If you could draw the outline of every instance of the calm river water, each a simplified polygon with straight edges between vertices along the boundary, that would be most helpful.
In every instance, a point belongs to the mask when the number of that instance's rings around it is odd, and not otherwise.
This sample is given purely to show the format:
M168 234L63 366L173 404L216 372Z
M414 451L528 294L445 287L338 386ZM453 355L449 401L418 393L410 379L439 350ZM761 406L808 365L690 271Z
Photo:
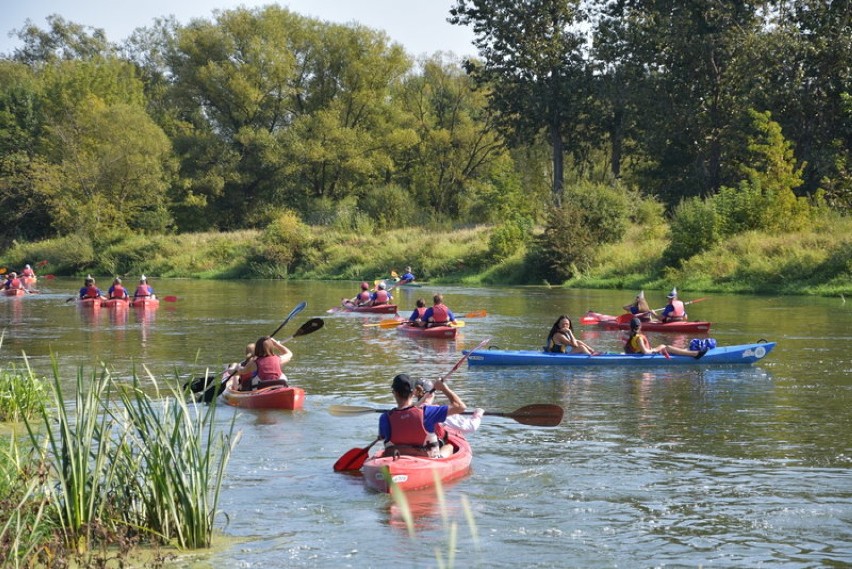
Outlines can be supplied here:
M331 404L390 406L390 380L398 372L433 378L448 372L464 350L487 338L500 348L538 348L559 313L572 315L579 335L599 350L619 350L619 334L578 327L579 317L588 309L617 314L636 291L571 290L558 288L430 287L395 292L407 312L418 298L441 292L457 315L486 308L488 317L469 320L456 341L414 341L393 331L361 326L380 318L325 313L343 297L357 293L357 283L152 281L160 296L178 296L148 316L130 311L121 319L104 310L93 316L66 302L81 284L77 279L42 281L42 294L0 299L0 328L6 332L0 353L3 368L27 355L38 375L50 375L50 353L56 355L69 388L80 366L89 372L102 361L122 378L145 366L159 381L196 376L242 356L244 344L273 331L296 304L305 299L309 306L277 336L283 339L310 317L324 317L324 329L289 342L296 356L287 371L292 383L305 387L308 398L303 412L244 412L223 405L216 418L225 424L235 414L243 437L233 455L221 503L220 528L229 539L225 546L192 557L195 567L434 567L450 561L457 567L835 567L852 565L852 305L840 299L711 295L690 307L690 318L713 321L712 336L722 345L774 339L779 346L757 366L642 369L461 368L450 379L468 406L508 412L526 404L543 402L563 405L566 417L558 428L531 428L505 418L487 416L471 440L475 455L473 474L446 488L444 508L429 491L412 497L417 533L411 538L390 498L365 491L360 477L332 472L333 462L350 448L367 446L376 432L377 414L340 418L326 412ZM665 305L664 291L645 291L653 307ZM652 342L685 342L689 339L650 334ZM456 530L455 551L449 550L451 528ZM472 513L473 527L465 514L464 501Z

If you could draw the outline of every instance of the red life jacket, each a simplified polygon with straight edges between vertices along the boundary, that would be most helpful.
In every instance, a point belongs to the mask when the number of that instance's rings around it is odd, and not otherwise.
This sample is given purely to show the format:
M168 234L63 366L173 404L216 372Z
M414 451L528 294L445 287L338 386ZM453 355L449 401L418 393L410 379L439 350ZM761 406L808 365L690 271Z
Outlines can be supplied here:
M394 409L388 412L388 417L390 428L390 439L393 444L398 445L407 445L417 447L423 447L428 443L429 434L426 430L423 421L423 410L418 407L409 407L404 409Z
M443 304L437 304L432 307L432 316L433 324L446 324L449 320L449 309Z
M356 298L357 298L357 302L358 304L362 304L370 301L371 300L371 296L369 292L365 290L358 294Z
M685 306L683 302L679 300L672 300L671 303L674 309L670 314L669 317L681 318L685 317L686 313L685 310Z
M266 356L256 358L257 374L258 379L262 381L277 380L282 376L281 359L276 355Z
M150 296L149 286L146 284L141 284L136 288L135 295L137 297L146 297Z
M23 269L20 276L24 277L34 277L35 275L34 271L30 268L31 269Z
M375 295L374 304L378 305L379 304L384 304L388 303L389 297L387 291L383 290L378 290Z
M85 296L87 298L96 298L100 296L99 293L98 288L93 285L91 285L86 287L86 291Z
M111 299L112 298L123 299L127 293L125 288L121 285L114 285Z
M426 307L416 307L415 311L416 310L418 314L418 317L422 319L427 309Z
M7 288L10 289L18 289L23 288L23 286L20 279L19 278L15 278L7 281Z

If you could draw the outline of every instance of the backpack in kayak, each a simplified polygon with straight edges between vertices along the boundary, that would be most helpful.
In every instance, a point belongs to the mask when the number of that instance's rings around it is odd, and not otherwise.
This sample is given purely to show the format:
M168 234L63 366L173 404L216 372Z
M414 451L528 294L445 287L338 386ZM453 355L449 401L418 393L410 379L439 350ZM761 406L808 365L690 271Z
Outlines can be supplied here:
M697 351L708 350L716 348L717 344L716 340L713 338L705 338L703 339L695 338L690 341L689 349L693 351Z

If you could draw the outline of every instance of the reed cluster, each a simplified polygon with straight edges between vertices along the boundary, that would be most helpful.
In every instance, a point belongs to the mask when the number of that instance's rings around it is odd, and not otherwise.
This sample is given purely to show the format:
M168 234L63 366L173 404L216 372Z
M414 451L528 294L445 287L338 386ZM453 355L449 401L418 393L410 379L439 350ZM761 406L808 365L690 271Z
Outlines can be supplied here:
M5 498L0 504L0 567L58 566L62 560L73 559L82 566L105 564L108 560L124 560L136 546L159 548L166 545L183 549L210 547L219 496L230 454L239 438L232 422L220 429L215 422L216 405L206 406L186 402L184 394L174 387L161 392L156 380L148 373L144 383L134 371L131 384L118 382L105 367L89 376L79 369L73 395L64 393L57 363L54 358L49 404L41 405L37 414L23 417L27 435L20 437L11 436L0 456L0 491Z

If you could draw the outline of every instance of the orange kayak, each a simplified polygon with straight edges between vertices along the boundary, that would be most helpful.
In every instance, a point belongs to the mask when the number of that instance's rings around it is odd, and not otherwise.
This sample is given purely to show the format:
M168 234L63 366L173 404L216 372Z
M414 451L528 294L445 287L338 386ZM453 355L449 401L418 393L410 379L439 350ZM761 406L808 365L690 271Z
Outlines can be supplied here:
M248 409L269 409L292 410L303 409L305 394L303 389L297 387L273 386L251 391L237 391L231 388L234 380L230 380L221 394L227 404L236 407Z

